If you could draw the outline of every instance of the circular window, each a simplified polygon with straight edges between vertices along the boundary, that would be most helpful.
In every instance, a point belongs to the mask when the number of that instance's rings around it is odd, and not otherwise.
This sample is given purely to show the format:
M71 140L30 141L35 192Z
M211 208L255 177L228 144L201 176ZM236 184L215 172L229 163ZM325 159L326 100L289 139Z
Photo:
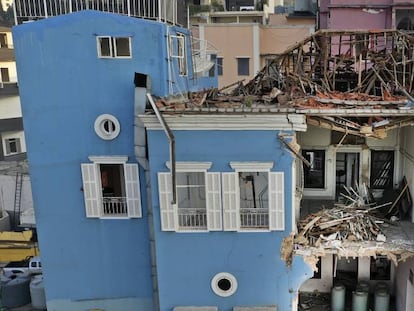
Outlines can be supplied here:
M237 288L237 281L235 277L231 274L226 272L222 272L217 274L213 277L213 278L211 282L211 286L214 293L222 297L228 297L232 295L236 292Z
M120 125L118 120L112 115L108 114L99 115L95 122L94 127L96 134L101 138L105 140L111 140L115 138L119 135L120 131Z

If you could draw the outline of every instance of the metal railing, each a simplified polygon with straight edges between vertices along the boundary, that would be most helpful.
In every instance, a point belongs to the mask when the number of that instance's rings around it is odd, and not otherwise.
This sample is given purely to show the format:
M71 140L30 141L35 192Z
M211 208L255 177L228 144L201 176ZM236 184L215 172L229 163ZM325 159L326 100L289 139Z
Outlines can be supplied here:
M84 10L94 10L150 19L175 24L177 23L177 0L14 0L14 7L15 25L20 24L27 21L31 21L46 18L53 16L68 14L74 12Z
M102 200L103 212L103 216L127 216L128 214L127 201L126 197L103 197Z
M268 229L269 227L269 212L267 208L240 208L240 227L242 228L255 229Z
M206 209L200 208L178 208L178 217L179 227L182 228L196 230L206 230L207 228L207 216Z

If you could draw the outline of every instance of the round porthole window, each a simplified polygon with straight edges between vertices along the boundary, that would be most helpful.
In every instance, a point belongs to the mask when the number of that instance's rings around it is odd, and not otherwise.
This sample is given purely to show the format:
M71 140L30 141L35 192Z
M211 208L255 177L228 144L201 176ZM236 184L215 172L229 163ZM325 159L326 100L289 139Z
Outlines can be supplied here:
M217 274L216 274L213 278L211 282L211 287L215 294L222 297L228 297L232 295L236 292L237 288L237 281L235 277L231 274L226 272L222 272Z
M105 140L111 140L115 138L119 135L120 131L120 124L116 117L112 115L108 114L99 115L95 122L94 127L96 134L101 138Z

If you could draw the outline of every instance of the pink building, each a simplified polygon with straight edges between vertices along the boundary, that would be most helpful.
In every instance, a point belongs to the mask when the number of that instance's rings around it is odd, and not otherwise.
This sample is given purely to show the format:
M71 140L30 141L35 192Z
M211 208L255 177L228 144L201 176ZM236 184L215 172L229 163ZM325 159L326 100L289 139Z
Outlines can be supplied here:
M414 1L396 0L336 0L320 0L319 5L320 14L319 15L319 29L325 29L391 29L414 30Z

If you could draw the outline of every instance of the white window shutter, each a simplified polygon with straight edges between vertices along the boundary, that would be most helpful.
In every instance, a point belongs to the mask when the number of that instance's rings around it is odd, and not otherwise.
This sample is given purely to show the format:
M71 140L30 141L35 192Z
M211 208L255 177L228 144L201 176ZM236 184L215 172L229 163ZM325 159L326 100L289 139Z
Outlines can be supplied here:
M270 172L269 175L269 230L285 230L284 213L285 208L284 199L284 172Z
M222 230L222 223L221 200L221 194L220 173L206 173L206 198L207 220L207 224L208 230L213 231L218 231Z
M238 180L238 173L222 173L223 202L223 223L225 231L235 231L239 230L240 226L240 204Z
M83 188L85 203L86 217L100 217L102 209L101 208L101 194L100 187L101 183L98 176L97 167L95 164L81 164L82 177L83 181Z
M128 216L132 218L141 218L142 216L141 203L140 194L139 173L137 164L125 164L125 180L126 190L127 202Z
M161 229L164 231L176 231L177 229L178 221L177 208L171 204L172 200L172 182L170 173L158 173L158 183L159 199L161 222Z

